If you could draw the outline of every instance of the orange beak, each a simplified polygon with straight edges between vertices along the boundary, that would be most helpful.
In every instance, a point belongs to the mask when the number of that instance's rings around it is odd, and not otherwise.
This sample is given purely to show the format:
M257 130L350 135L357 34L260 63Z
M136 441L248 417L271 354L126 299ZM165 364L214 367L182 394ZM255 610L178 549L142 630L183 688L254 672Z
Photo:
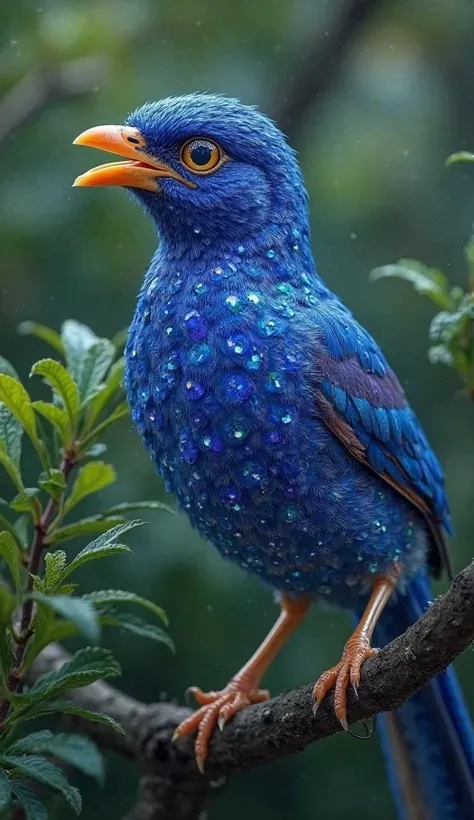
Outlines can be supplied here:
M165 163L157 160L146 153L146 141L138 129L124 126L105 125L92 128L83 132L74 140L74 144L92 147L127 158L126 161L114 162L98 166L79 176L73 183L73 187L108 186L121 186L140 189L155 192L159 191L158 178L165 178L174 179L191 188L197 187L194 183L183 177L176 171Z

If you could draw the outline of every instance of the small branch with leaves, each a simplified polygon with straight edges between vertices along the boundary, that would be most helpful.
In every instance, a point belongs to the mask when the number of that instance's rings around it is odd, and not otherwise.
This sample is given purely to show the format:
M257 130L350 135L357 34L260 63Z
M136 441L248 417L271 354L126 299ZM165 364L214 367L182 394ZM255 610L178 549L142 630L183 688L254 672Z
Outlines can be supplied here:
M11 576L11 587L0 583L0 817L13 808L36 820L47 818L46 811L30 783L37 783L63 795L76 814L82 809L79 791L68 782L62 770L43 755L51 756L100 779L103 768L98 750L91 741L77 735L42 731L24 736L24 723L42 716L60 714L74 715L107 727L109 731L122 732L120 725L109 715L78 708L72 701L63 699L63 692L120 674L120 667L108 650L96 647L102 626L118 627L172 646L171 639L162 628L123 608L137 604L166 623L166 616L159 606L125 590L98 590L79 596L73 576L77 569L90 562L131 551L118 539L143 522L125 518L131 509L170 509L157 501L119 504L99 515L72 521L69 517L81 501L111 484L116 478L114 467L98 458L107 448L98 440L109 427L129 415L122 388L124 361L119 354L123 335L112 341L99 338L87 327L71 320L63 324L61 335L44 326L25 322L19 329L48 343L63 361L47 357L34 364L30 376L40 376L52 392L52 401L32 400L12 365L0 356L0 464L13 486L13 498L1 501L0 524L0 558ZM40 676L27 692L22 690L26 675L42 651L53 643L81 633L92 645L78 651L59 668ZM36 486L25 486L21 469L21 454L24 435L28 438L41 466ZM62 544L77 536L96 536L68 563Z

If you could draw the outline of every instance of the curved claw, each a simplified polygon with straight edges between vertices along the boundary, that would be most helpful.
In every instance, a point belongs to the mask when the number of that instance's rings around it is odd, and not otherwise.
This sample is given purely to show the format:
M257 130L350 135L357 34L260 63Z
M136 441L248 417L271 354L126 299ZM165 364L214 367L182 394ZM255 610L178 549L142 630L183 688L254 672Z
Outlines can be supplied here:
M198 687L190 687L189 691L195 698L200 705L199 709L183 721L174 732L173 741L181 737L191 734L197 730L197 736L195 745L196 764L203 775L210 740L214 731L217 726L222 730L228 721L239 711L254 703L260 703L270 698L269 690L260 690L247 682L234 679L220 692L216 691L204 692Z
M377 653L376 649L371 648L368 640L365 636L355 633L346 644L341 661L336 665L322 674L314 686L313 695L313 712L315 716L322 701L329 691L334 688L334 707L335 713L345 731L348 731L347 714L347 689L350 684L356 694L360 681L361 668L366 659Z

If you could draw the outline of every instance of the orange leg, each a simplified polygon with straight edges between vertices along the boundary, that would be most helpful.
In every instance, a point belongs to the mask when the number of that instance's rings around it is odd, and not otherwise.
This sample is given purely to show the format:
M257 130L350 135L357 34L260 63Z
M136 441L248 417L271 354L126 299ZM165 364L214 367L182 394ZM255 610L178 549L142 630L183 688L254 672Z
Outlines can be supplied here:
M270 697L268 690L259 689L260 682L264 674L280 650L303 619L310 605L311 599L307 596L295 600L282 595L280 616L267 636L254 654L241 670L236 674L222 691L203 692L198 686L189 689L201 707L177 727L173 739L188 735L197 730L195 746L196 761L199 769L203 773L210 739L217 725L222 730L229 719L237 712L254 703L263 702Z
M335 712L344 729L348 730L346 707L346 692L349 682L356 693L360 680L361 668L365 660L375 654L378 650L370 647L370 641L376 624L383 610L387 603L400 576L402 568L399 564L395 564L391 573L376 579L372 593L363 615L356 629L345 645L341 661L335 666L322 674L315 685L313 692L314 711L315 715L320 704L328 692L334 687L334 704Z

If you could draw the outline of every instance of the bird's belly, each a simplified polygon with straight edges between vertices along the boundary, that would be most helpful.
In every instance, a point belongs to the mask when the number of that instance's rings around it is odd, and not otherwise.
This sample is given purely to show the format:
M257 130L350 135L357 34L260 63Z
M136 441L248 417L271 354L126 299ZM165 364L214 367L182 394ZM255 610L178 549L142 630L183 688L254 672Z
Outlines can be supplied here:
M211 373L188 366L172 352L163 356L151 366L149 358L128 357L127 387L135 423L170 493L174 493L200 535L214 544L221 554L280 590L297 594L310 593L348 607L356 605L369 588L373 575L385 572L394 561L401 561L413 572L425 562L426 538L423 522L411 505L366 468L358 463L318 418L306 386L297 371L284 373L261 368L253 370L252 350L248 351L249 368L214 367ZM211 355L208 344L193 347L197 359Z

